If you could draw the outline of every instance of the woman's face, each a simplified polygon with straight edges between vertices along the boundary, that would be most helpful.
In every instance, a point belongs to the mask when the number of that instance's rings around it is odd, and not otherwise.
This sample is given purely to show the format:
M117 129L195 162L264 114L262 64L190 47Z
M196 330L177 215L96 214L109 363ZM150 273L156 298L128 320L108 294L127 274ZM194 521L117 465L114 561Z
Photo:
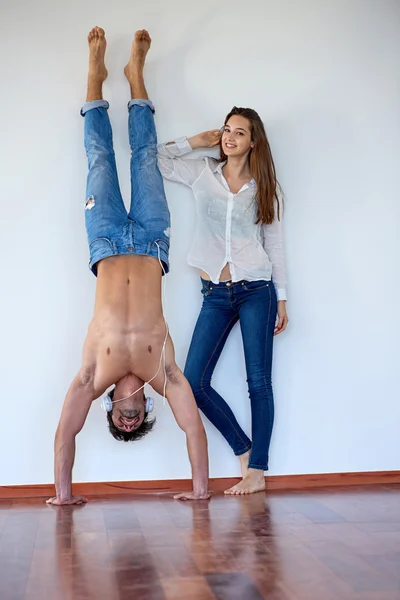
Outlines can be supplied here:
M227 157L233 156L240 157L247 154L254 145L251 138L251 128L249 120L239 115L232 115L224 127L221 142L223 151Z

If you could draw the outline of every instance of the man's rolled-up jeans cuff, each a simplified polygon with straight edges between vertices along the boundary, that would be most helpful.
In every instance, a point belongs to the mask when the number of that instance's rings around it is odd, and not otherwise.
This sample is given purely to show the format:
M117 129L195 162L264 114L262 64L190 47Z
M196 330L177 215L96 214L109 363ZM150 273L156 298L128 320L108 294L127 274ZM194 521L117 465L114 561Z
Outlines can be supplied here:
M89 110L97 108L103 108L107 109L109 108L109 104L107 101L103 100L93 100L95 101L90 101L85 103L82 108L80 112L81 116L84 116Z
M154 115L155 111L155 110L154 106L150 100L144 99L131 99L128 104L128 110L130 110L132 106L136 105L141 106L148 106L151 110Z

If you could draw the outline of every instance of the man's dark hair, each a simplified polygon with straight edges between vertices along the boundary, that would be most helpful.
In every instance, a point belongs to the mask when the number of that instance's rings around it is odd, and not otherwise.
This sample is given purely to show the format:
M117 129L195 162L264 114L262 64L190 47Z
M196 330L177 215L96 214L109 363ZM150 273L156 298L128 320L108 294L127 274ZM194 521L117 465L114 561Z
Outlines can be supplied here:
M122 431L116 427L112 419L112 411L107 412L107 419L110 433L116 440L128 442L129 441L136 441L142 439L146 435L153 429L156 420L155 418L151 419L147 417L149 413L145 413L145 417L142 423L137 429L130 432L126 432ZM114 389L108 394L112 400L114 393Z

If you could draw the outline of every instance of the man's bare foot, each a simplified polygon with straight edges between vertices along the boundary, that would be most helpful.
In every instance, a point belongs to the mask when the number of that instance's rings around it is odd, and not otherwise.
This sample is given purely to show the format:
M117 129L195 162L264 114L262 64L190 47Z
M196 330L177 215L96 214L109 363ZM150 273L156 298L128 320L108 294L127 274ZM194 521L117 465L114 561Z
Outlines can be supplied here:
M250 450L243 454L238 456L240 462L242 479L243 478L248 474L248 467L250 455Z
M138 74L142 75L146 57L151 44L151 38L147 30L138 30L135 34L132 46L130 59L124 70L124 72L130 84L133 85Z
M264 471L259 469L255 469L249 468L246 476L237 484L224 492L227 495L239 495L250 494L262 491L265 491L265 482Z
M95 26L90 32L88 36L89 50L89 73L88 75L89 81L96 82L102 84L107 77L108 73L104 61L106 46L105 32L102 28Z

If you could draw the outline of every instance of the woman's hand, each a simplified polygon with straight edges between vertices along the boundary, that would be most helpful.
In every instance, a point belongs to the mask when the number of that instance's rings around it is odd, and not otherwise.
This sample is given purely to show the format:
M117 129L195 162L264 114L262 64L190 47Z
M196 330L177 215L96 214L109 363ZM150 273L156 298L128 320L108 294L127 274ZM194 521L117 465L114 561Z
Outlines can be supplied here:
M274 335L277 335L281 333L286 329L288 322L288 317L286 309L286 301L282 300L283 301L278 301L277 314L277 320L275 328Z
M212 148L218 145L220 141L222 135L221 130L214 130L206 131L190 138L187 139L192 149L205 148Z

